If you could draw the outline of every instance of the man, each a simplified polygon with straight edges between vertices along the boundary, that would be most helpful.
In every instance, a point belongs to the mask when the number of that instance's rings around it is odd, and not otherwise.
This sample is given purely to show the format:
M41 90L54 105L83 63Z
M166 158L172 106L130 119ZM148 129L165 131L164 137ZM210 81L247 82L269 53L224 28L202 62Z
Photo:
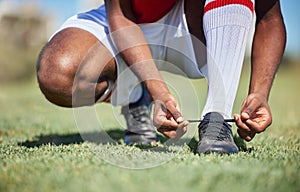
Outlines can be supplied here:
M247 37L255 14L256 14L256 25L252 49L252 70L248 96L242 106L241 114L234 114L239 136L247 141L252 140L256 134L262 132L270 125L272 120L268 99L273 79L278 68L285 46L285 29L280 8L279 0L265 0L261 1L245 0L131 0L106 0L104 6L86 13L82 13L70 18L52 38L41 52L37 67L39 85L48 100L58 105L66 107L74 107L95 104L93 103L110 100L115 105L119 104L123 105L122 112L125 116L128 128L124 141L129 144L136 143L146 144L156 140L156 133L150 122L149 113L149 104L154 100L154 124L161 133L172 139L178 139L185 133L188 122L184 120L176 100L171 94L166 84L160 75L157 62L164 61L160 66L167 68L174 66L190 78L207 78L209 88L206 104L203 111L203 119L199 126L199 141L197 153L209 153L213 152L225 154L239 152L233 140L231 126L224 120L231 116L232 108L238 85L246 44ZM199 49L200 42L206 43L207 50ZM205 59L198 58L202 53L206 55Z

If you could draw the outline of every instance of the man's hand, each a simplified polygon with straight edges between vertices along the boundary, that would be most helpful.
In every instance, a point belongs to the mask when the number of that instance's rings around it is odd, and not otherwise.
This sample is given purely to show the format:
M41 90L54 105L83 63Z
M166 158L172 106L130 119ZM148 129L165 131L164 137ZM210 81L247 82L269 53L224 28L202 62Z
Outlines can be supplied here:
M249 92L250 94L244 102L241 111L241 115L235 114L234 116L240 137L247 141L251 141L257 133L263 132L272 122L272 118L269 106L267 101L276 72L280 64L286 44L286 31L280 7L280 1L276 0L275 5L273 1L258 1L255 6L257 18L256 26L253 40L251 60L252 63L251 68L251 76Z
M266 99L263 95L259 94L250 94L243 103L241 111L241 115L235 114L234 116L238 130L237 130L240 137L246 140L246 141L250 141L255 137L256 133L260 133L264 131L272 122L272 117L270 109Z
M177 140L186 133L187 129L188 122L184 121L176 100L170 93L165 93L160 95L160 97L155 99L154 102L154 124L159 132L173 140Z

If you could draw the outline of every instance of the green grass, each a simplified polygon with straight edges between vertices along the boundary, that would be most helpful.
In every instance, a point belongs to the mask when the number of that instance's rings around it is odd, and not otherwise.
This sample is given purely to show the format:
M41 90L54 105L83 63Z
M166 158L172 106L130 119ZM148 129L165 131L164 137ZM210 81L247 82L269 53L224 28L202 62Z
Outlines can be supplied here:
M145 149L134 146L125 146L121 141L124 129L115 118L116 114L109 105L103 104L97 106L97 112L104 129L120 144L109 144L103 141L82 139L76 126L72 110L57 107L46 101L40 92L35 82L22 83L10 85L1 85L0 102L0 191L126 191L252 191L300 191L300 124L298 99L300 95L299 86L300 78L296 69L282 69L276 78L270 99L274 120L272 125L265 133L258 135L251 143L245 143L237 139L242 150L240 153L228 156L210 155L195 155L193 152L197 138L193 139L189 145L169 146L162 145L152 149ZM247 92L248 75L243 76L233 112L238 112L243 99ZM199 105L203 107L205 92L202 91L205 86L204 82L192 82L197 86L201 101ZM101 137L101 133L89 130L84 134L88 137ZM145 169L126 169L119 166L135 168L154 167ZM189 129L195 130L196 124ZM125 122L120 119L121 125ZM120 165L115 166L110 163Z

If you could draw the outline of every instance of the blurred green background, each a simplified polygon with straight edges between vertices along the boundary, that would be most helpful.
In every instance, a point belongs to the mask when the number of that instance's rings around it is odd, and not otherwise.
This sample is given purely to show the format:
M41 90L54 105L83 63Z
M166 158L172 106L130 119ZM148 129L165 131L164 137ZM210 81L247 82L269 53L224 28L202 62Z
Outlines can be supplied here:
M35 65L39 51L51 35L62 23L65 19L78 12L97 7L103 1L86 1L82 0L76 1L59 0L48 1L46 0L29 0L25 1L21 0L0 0L0 80L0 84L12 83L32 79L35 74ZM286 23L288 35L287 47L282 67L299 64L300 52L300 28L298 22L300 15L296 8L300 6L299 0L290 0L288 1L282 1L282 8Z

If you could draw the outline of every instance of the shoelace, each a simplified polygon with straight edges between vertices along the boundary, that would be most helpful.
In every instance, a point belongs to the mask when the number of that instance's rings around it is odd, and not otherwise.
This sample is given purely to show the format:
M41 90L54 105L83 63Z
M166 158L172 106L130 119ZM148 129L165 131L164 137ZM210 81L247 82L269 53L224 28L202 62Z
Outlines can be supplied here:
M208 138L219 141L223 141L229 139L230 139L231 132L230 127L229 129L224 121L220 121L204 120L202 122L202 126L201 133L207 137ZM216 124L208 130L207 129L208 125L206 125L211 123L212 123ZM220 125L220 129L219 127Z
M201 119L203 120L186 120L190 123L199 123L200 121L200 123L204 121L212 122L217 123L222 123L223 121L219 121L213 120ZM235 122L235 119L224 119L224 121L225 122Z

